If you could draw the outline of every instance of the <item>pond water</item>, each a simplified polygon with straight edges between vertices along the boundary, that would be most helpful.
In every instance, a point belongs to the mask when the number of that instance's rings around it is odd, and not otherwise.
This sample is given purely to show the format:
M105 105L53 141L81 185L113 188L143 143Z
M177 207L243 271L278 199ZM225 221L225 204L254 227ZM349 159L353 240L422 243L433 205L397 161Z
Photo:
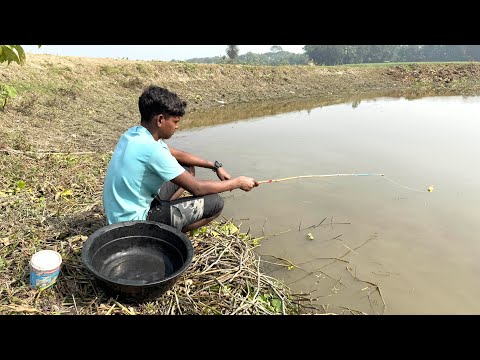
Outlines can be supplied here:
M228 122L224 118L218 126L213 118L210 126L180 130L168 142L171 146L197 154L207 159L221 161L232 176L246 175L263 180L309 175L368 173L382 173L386 176L352 176L317 178L304 178L263 184L249 192L238 190L221 194L225 199L224 216L241 225L241 230L263 238L257 250L270 265L266 268L270 275L286 282L294 291L308 293L316 300L312 303L320 312L382 314L480 314L480 253L478 208L480 203L479 161L480 157L480 97L445 96L414 99L384 97L324 106ZM216 178L210 170L198 169L197 176L207 179ZM298 266L287 269L285 259ZM426 190L433 185L432 193Z

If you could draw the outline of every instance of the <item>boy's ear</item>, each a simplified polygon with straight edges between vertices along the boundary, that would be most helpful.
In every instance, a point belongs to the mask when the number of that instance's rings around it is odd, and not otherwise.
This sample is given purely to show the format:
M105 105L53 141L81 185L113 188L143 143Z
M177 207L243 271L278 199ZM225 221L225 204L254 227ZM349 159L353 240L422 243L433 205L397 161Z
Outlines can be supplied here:
M164 114L159 114L158 116L157 114L157 119L156 119L158 127L159 125L160 127L162 123L162 119L163 120L165 119L163 115Z

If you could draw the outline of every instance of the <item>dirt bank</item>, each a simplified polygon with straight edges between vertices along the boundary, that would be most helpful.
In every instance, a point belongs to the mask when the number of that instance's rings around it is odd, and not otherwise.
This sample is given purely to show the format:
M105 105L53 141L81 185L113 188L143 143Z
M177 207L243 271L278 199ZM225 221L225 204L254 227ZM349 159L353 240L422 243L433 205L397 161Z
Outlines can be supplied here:
M266 111L275 112L290 108L284 104L292 101L312 104L348 97L358 99L373 93L401 96L445 95L480 95L480 63L416 64L392 64L324 67L318 66L260 66L199 64L86 58L28 54L26 63L23 67L13 63L8 66L3 63L0 69L0 82L12 85L18 90L18 96L9 102L5 110L0 112L0 132L4 145L17 146L26 141L18 138L19 130L28 141L23 147L86 150L105 149L112 146L117 137L128 127L138 122L137 98L146 85L155 84L166 87L176 92L189 103L189 113L184 123L188 126L188 116L194 118L222 108L223 117L230 115L225 110L245 104L260 109L268 104Z

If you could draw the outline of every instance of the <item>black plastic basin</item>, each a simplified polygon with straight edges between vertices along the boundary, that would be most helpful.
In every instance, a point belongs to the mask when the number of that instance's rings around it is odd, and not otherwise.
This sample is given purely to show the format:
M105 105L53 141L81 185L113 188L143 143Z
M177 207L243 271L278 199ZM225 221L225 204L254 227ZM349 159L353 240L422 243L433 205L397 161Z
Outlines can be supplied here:
M112 295L117 295L126 300L147 300L156 298L162 295L173 286L178 278L189 266L193 257L193 246L187 236L178 230L170 226L150 221L130 221L109 225L94 232L85 242L82 249L82 260L84 265L95 277L104 290Z

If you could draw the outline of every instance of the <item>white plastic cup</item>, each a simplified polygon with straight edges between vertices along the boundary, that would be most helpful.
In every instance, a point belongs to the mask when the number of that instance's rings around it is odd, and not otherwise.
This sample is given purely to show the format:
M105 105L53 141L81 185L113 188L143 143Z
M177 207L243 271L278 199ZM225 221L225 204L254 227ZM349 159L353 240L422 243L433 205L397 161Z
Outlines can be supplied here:
M45 289L55 284L59 274L62 261L62 257L58 252L51 250L41 250L33 255L30 262L30 285L32 289L38 289L40 290Z

